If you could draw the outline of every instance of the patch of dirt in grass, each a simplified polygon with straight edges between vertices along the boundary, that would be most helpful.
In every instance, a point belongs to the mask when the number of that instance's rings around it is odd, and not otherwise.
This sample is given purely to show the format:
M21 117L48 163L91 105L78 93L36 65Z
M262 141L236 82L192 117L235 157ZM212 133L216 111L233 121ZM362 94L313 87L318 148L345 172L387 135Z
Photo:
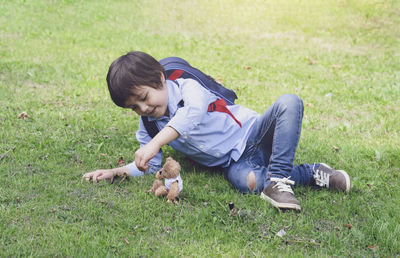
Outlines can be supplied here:
M16 39L20 38L20 35L16 33L12 32L8 32L4 33L1 33L1 34L0 38L5 39Z
M121 196L127 197L131 197L132 193L132 191L123 187L116 187L114 191L117 194Z
M24 85L28 87L28 88L41 89L48 90L49 86L50 85L45 84L37 83L30 80L26 80L28 81L25 81Z
M314 221L315 229L318 231L322 231L322 232L326 231L330 231L334 229L335 229L335 224L334 222L329 220L321 219L322 220Z
M92 189L87 189L77 188L67 194L69 196L74 196L80 199L87 199L91 198L96 195Z
M366 46L356 45L358 46L353 45L348 42L344 41L344 40L336 42L330 41L326 41L325 39L319 38L311 38L309 41L313 46L326 50L329 52L333 51L335 52L339 52L358 55L363 55L367 54L370 49L375 48L374 46Z

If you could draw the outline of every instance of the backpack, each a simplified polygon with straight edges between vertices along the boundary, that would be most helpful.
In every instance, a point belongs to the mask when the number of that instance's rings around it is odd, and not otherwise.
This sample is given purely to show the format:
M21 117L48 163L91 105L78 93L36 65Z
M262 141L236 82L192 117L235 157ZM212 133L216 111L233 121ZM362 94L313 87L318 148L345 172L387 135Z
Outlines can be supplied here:
M219 97L221 98L212 103L208 107L208 112L215 112L213 111L223 112L229 114L241 127L241 124L226 107L226 105L233 105L235 100L237 97L236 93L232 90L226 88L216 81L210 76L205 74L198 69L193 67L185 60L181 58L177 57L167 57L159 61L165 70L167 79L171 80L175 80L179 78L183 78L185 79L190 78L196 80L202 86ZM154 121L149 121L147 117L141 116L142 121L149 135L153 138L159 131ZM185 103L181 103L182 107Z

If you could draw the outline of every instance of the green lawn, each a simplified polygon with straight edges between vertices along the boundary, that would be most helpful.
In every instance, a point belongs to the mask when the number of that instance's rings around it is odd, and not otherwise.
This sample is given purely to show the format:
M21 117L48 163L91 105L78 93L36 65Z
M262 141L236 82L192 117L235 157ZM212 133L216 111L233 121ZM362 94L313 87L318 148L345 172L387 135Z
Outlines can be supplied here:
M400 2L396 0L335 1L241 0L197 1L193 0L77 1L0 0L0 257L21 256L194 256L224 257L281 256L400 256L400 27ZM233 189L220 172L192 166L184 157L168 147L163 151L179 160L183 167L184 192L178 205L171 205L146 193L155 177L148 176L115 183L88 184L80 178L84 173L100 168L117 167L120 156L130 163L138 146L134 134L139 119L133 112L119 108L112 103L105 82L107 68L113 60L131 50L145 51L159 59L173 55L182 57L236 91L239 96L238 102L261 113L283 93L297 93L305 102L305 117L296 162L324 162L349 172L352 182L352 191L348 195L298 186L294 191L302 206L302 213L279 212L256 195L244 195ZM228 202L233 202L240 210L237 216L230 216ZM287 233L281 237L276 234L283 229ZM29 117L17 117L24 111Z

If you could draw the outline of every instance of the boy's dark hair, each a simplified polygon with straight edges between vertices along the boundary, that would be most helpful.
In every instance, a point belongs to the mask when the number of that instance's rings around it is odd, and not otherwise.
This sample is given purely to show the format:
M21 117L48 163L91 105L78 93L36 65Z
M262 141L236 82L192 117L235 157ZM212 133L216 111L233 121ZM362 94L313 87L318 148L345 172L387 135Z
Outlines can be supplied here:
M111 97L115 104L121 107L125 107L125 103L128 98L133 95L132 90L133 89L138 86L147 86L158 89L162 88L161 74L164 74L165 79L165 71L158 61L151 56L143 52L137 51L132 51L118 58L110 65L106 80Z

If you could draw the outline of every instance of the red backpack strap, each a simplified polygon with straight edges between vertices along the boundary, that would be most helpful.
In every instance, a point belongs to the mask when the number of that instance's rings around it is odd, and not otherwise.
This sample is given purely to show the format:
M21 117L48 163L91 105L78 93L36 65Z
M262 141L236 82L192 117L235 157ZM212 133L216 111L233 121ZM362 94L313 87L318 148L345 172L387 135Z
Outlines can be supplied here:
M235 118L235 117L226 106L228 105L224 99L219 99L215 101L214 102L209 104L208 108L208 112L214 112L214 111L226 113L230 115L238 124L240 127L242 126L240 121Z
M173 71L168 77L168 79L173 81L174 80L178 79L184 72L185 71L177 69Z

